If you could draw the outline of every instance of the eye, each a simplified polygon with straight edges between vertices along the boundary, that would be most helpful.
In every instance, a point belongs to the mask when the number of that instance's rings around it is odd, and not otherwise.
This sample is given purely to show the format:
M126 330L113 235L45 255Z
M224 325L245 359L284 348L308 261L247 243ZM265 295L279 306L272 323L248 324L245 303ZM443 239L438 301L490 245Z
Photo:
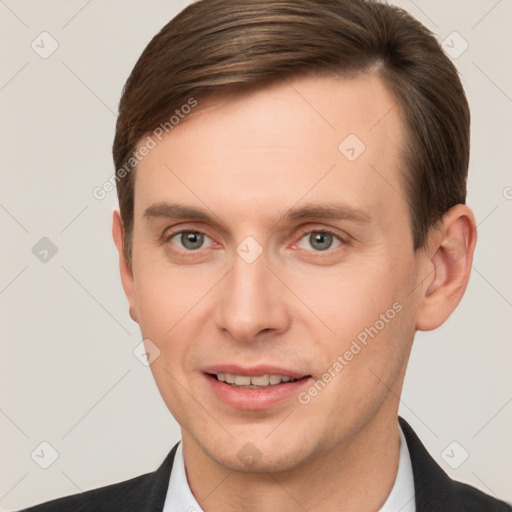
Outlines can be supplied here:
M300 248L307 249L312 249L316 251L325 251L337 247L342 244L341 239L335 234L328 231L319 230L317 231L311 231L303 235L300 240L298 244ZM309 247L303 245L305 244L309 244Z
M168 241L182 249L189 251L193 251L198 249L205 248L204 243L209 240L211 245L211 240L206 234L199 231L181 231L174 234L169 235L167 238Z

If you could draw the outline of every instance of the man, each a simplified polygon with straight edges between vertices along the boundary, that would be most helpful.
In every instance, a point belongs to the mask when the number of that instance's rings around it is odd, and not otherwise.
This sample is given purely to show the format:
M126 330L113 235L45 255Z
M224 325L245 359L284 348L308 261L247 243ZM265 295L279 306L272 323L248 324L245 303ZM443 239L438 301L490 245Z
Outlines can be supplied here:
M140 326L154 378L167 406L181 426L182 438L155 473L27 509L35 511L257 511L261 510L356 511L507 511L511 507L469 486L452 481L432 459L405 420L398 418L399 398L415 331L437 329L456 308L467 286L476 239L475 219L465 202L469 147L469 108L456 71L431 34L408 14L394 7L361 0L203 0L189 6L158 33L141 55L123 91L113 150L120 211L113 214L113 233L131 316Z

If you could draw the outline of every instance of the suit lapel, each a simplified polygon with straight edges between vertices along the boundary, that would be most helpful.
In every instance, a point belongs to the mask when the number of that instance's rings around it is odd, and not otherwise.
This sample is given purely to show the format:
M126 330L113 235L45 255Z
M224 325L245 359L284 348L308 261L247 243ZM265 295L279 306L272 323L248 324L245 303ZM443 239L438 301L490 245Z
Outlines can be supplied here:
M448 510L457 510L454 500L453 489L453 482L430 455L417 436L411 427L403 418L399 417L399 422L407 442L408 448L410 455L413 472L415 489L416 507L416 512L442 512Z
M162 512L165 502L171 472L177 448L179 443L177 443L171 450L159 468L154 473L152 479L150 491L146 506L142 512Z

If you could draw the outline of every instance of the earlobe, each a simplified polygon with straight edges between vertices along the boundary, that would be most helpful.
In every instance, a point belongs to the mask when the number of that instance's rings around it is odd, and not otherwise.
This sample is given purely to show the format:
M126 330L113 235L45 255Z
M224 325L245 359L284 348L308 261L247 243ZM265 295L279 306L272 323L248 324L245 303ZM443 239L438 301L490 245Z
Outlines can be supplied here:
M442 325L458 305L466 289L470 275L474 250L476 242L476 225L472 211L466 205L457 205L444 214L440 227L432 232L425 255L427 263L424 267L429 273L421 290L421 295L416 320L416 329L425 331L434 329Z
M124 227L119 210L114 210L113 214L112 229L112 234L118 253L120 273L123 288L129 304L129 313L132 320L137 321L134 292L134 280L132 267L126 259L124 250L125 238L125 234Z

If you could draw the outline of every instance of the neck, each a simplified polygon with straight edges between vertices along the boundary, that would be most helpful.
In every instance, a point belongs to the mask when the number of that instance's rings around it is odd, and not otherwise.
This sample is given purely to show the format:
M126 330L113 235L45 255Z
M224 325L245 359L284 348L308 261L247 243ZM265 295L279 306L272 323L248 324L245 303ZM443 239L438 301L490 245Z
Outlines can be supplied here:
M384 404L378 413L359 431L346 442L322 450L294 469L286 472L248 473L234 471L218 463L206 454L186 431L182 431L183 446L187 477L192 492L205 512L232 512L241 510L252 512L263 510L332 511L348 510L353 511L379 510L389 495L396 479L399 457L399 440L397 410L387 410Z

